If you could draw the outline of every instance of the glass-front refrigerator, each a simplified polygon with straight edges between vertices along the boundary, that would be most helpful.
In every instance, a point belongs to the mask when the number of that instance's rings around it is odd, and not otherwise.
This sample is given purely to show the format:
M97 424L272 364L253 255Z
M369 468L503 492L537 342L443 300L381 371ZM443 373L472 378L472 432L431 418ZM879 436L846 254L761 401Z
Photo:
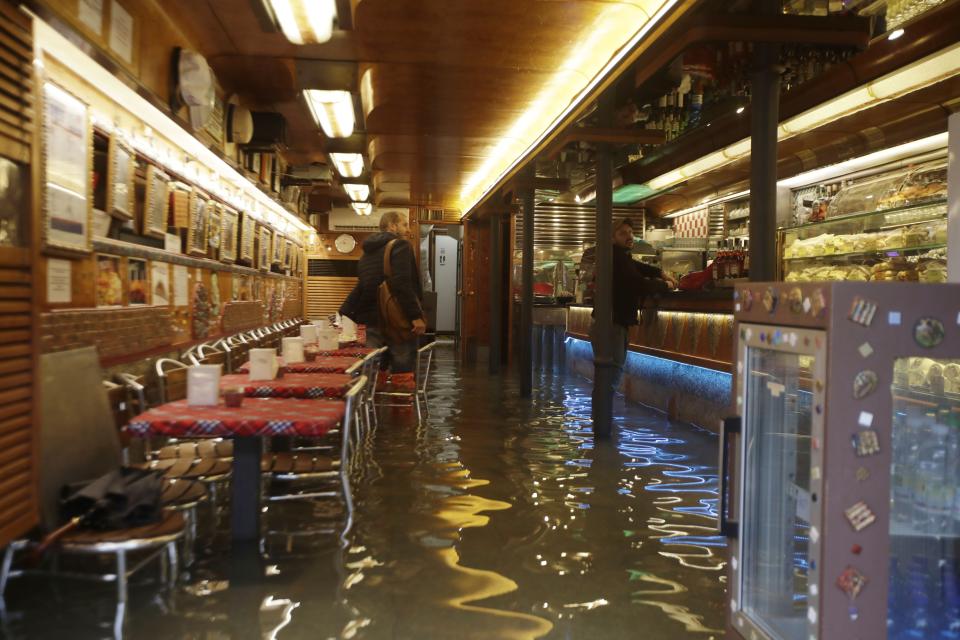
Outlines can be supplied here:
M751 640L960 639L960 285L918 285L914 283L821 283L738 284L735 295L738 346L734 386L735 415L724 421L721 440L721 530L732 539L728 637Z

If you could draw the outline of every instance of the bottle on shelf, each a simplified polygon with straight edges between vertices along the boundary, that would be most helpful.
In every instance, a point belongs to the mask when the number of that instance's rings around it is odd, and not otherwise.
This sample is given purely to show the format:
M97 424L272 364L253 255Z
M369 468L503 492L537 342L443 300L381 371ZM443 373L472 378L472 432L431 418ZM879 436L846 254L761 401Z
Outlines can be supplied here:
M748 239L744 238L743 241L743 277L748 277L749 275L750 262L749 257L749 243Z

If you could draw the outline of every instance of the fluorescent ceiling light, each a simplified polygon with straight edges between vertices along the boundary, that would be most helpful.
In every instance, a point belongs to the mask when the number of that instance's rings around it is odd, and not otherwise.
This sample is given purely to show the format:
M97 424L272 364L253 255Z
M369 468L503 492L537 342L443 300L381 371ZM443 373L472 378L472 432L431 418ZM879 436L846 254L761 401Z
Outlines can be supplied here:
M804 112L779 124L777 140L781 141L817 128L866 109L910 93L960 74L960 42L944 49ZM701 174L721 167L749 154L751 142L749 137L718 151L650 180L647 185L654 191L661 191Z
M369 197L370 191L370 187L366 184L348 184L343 184L344 189L352 200L358 202L366 201Z
M266 0L283 34L291 43L299 45L325 43L332 37L333 23L337 15L335 0Z
M838 177L866 169L946 148L948 141L948 132L938 134L872 153L832 165L813 170L778 182L778 186L790 188L797 188L820 183Z
M354 202L351 205L355 212L359 215L369 216L372 212L372 204L368 203Z
M352 95L347 91L305 90L304 95L308 106L315 121L328 138L345 138L353 134L355 123L355 115Z
M329 153L330 159L339 175L346 178L352 178L359 177L364 172L364 160L362 155L358 153Z
M540 88L540 92L524 112L500 138L499 142L479 168L469 176L461 191L458 206L463 215L467 214L481 201L567 117L580 106L583 101L636 47L656 24L677 4L677 0L645 0L639 3L604 3L604 8L594 23L580 30L580 37L571 39L571 47L551 78Z
M679 211L673 212L663 217L669 219L680 217L687 214L702 210L714 205L724 203L729 201L743 198L749 195L750 191L746 190L725 195Z

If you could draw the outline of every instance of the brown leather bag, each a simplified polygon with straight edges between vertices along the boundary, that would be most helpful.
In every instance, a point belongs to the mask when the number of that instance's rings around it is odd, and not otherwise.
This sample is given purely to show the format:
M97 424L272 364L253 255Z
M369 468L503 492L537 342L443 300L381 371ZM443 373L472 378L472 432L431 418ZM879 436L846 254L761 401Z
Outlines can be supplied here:
M383 265L384 279L378 287L378 305L380 320L380 329L389 342L405 342L413 340L417 337L412 331L413 327L412 321L408 319L399 301L394 295L389 286L389 281L392 276L391 253L393 247L397 240L389 240L384 250L384 261ZM421 308L421 319L425 318Z

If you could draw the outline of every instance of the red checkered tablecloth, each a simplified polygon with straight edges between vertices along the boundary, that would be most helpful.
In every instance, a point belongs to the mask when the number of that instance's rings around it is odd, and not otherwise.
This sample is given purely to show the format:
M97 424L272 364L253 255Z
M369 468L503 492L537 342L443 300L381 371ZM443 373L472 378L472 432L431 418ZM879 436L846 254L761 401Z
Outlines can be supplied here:
M305 349L306 352L315 354L319 357L344 357L363 358L376 350L375 348L357 346L351 347L344 347L334 350L326 350L322 351L318 349L316 345L308 345Z
M222 404L210 407L188 406L186 399L155 407L133 418L125 428L130 434L138 437L157 436L178 437L289 436L318 437L324 435L341 422L345 414L345 402L337 400L276 399L245 399L241 407L229 408Z
M281 356L278 359L278 365L284 367L288 373L345 373L350 367L358 365L358 357L344 356L322 356L311 362L302 362L286 364ZM250 363L246 362L239 368L238 373L244 374L248 374L250 369Z
M346 374L304 373L287 373L282 378L271 380L261 380L251 381L246 373L221 376L221 390L243 388L245 396L263 398L300 398L305 399L328 398L342 398L355 378Z

